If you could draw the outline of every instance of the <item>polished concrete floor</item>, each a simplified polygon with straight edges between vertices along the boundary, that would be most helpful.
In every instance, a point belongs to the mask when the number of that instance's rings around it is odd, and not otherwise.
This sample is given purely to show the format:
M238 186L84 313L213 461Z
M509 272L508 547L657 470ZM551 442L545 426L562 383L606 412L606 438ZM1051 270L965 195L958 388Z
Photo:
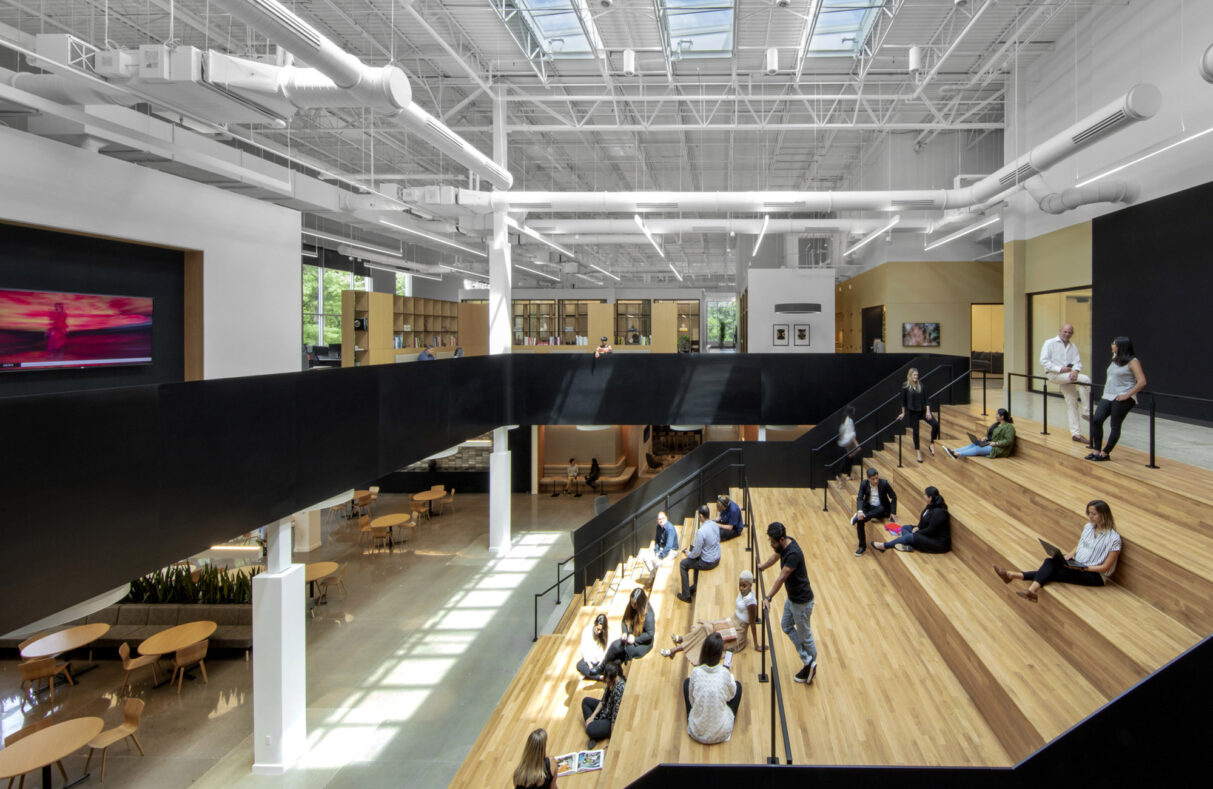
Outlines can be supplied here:
M554 582L555 562L572 554L569 533L593 515L592 496L555 498L517 494L513 497L513 541L508 555L494 558L487 550L488 495L459 494L455 511L426 522L390 553L360 547L352 524L327 522L321 549L294 557L296 561L348 561L346 599L334 593L307 623L308 753L297 767L282 777L250 776L252 760L252 671L243 654L213 655L207 660L209 683L187 679L179 697L170 687L152 688L147 668L135 675L131 694L148 702L138 736L147 756L121 743L110 748L105 783L125 787L352 787L407 786L413 789L446 788L531 645L533 594ZM97 669L83 675L77 688L57 687L53 709L45 692L37 704L22 709L16 660L0 660L0 728L5 736L53 712L58 719L100 714L111 727L122 719L117 689L123 673L115 655L102 655ZM406 496L383 495L376 513L408 511ZM83 772L84 751L64 761L73 780ZM541 603L541 621L556 608L550 596ZM101 786L96 757L88 784Z

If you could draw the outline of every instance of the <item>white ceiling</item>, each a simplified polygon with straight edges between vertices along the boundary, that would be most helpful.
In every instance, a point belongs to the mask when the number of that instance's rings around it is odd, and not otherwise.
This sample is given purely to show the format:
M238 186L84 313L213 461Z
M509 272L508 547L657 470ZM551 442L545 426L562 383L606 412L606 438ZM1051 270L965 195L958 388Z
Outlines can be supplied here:
M925 146L939 133L976 138L1001 131L1004 118L1002 95L1010 57L1023 64L1039 56L1100 0L1012 0L885 0L862 57L806 58L798 81L796 56L808 13L818 0L791 0L786 9L773 0L737 0L733 57L669 61L664 53L654 0L616 0L609 9L592 0L588 4L606 49L606 59L530 60L501 16L502 0L284 0L286 5L367 65L397 64L409 74L415 101L486 153L491 153L494 101L504 101L514 190L835 190L854 187L860 159L888 134L912 135ZM68 32L99 48L173 41L243 55L272 50L265 39L204 0L0 0L0 43L40 32ZM468 172L398 126L383 123L367 110L307 110L281 129L251 124L238 131L254 140L353 179L415 186L468 184ZM726 236L687 235L666 241L668 255L688 267L696 287L729 287L735 271ZM651 246L601 245L577 248L577 254L637 281L656 282ZM917 80L906 71L909 46L923 47L925 67ZM780 70L769 77L764 70L765 49L779 48ZM637 74L623 74L623 49L637 50Z

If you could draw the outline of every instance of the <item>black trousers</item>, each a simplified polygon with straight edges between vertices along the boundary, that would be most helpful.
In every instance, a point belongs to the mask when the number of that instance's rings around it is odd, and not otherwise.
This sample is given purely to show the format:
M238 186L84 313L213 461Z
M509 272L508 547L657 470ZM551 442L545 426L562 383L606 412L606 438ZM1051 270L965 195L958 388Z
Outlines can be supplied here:
M700 570L710 570L716 568L719 563L719 559L714 562L704 562L701 557L695 558L685 558L680 562L681 588L681 594L685 597L693 594L698 582ZM692 570L695 572L695 584L690 584L688 572Z
M915 450L920 450L919 425L920 421L926 421L931 427L931 431L930 438L931 442L938 440L940 435L940 423L936 417L927 418L924 411L911 411L907 410L905 420L910 428L912 433L913 443Z
M873 506L869 503L865 503L862 510L864 518L856 517L855 521L858 544L859 548L864 548L866 544L866 531L865 527L867 520L875 518L886 518L890 516L886 507L882 505L877 505Z
M1031 582L1035 581L1042 586L1052 582L1066 583L1087 586L1104 586L1104 577L1098 573L1088 572L1069 567L1063 562L1059 562L1052 557L1048 557L1036 572L1023 572L1024 580Z
M742 697L742 683L739 681L735 681L736 689L734 697L726 703L735 716L737 716ZM689 677L684 679L683 688L684 701L686 712L686 716L689 721L689 715L692 705L689 696Z
M604 658L604 664L612 662L626 663L634 659L642 657L651 650L652 644L639 645L635 644L625 644L621 639L617 639L608 646Z
M585 724L585 728L587 735L590 739L597 740L608 739L611 735L613 723L608 720L604 720L594 719ZM583 719L589 716L598 706L602 700L591 698L584 698L582 701L582 715Z
M1123 421L1128 414L1136 405L1136 401L1131 399L1124 401L1101 399L1094 413L1091 424L1092 446L1099 450L1103 435L1104 422L1111 418L1111 425L1108 433L1107 442L1103 449L1104 454L1109 454L1118 442Z
M719 533L719 539L722 543L742 536L743 532L743 527L738 527L734 528L722 528Z
M602 669L605 664L605 660L601 663L591 667L584 659L578 661L576 668L579 673L584 677L588 679L600 679L602 675Z

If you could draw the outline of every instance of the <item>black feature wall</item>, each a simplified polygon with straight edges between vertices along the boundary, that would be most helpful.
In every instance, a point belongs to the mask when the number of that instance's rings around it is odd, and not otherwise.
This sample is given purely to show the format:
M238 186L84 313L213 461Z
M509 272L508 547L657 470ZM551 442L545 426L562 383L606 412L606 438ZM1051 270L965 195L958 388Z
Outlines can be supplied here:
M43 290L154 298L152 365L84 369L68 369L41 371L21 370L0 371L0 397L44 394L78 390L150 385L183 381L184 373L184 257L181 251L0 223L0 289Z
M1121 335L1131 337L1147 378L1147 390L1193 397L1213 398L1213 365L1208 360L1209 294L1213 292L1213 183L1209 183L1096 218L1093 223L1093 359L1084 364L1097 384L1105 380L1112 338ZM1156 399L1159 413L1213 421L1211 404L1161 397Z

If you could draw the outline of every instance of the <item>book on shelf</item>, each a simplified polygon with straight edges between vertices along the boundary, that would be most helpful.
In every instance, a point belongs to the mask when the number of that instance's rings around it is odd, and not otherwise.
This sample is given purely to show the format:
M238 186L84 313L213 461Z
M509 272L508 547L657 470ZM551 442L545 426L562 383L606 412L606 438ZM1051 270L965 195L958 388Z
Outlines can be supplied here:
M566 775L603 769L604 749L575 752L556 757L556 777L561 777Z

